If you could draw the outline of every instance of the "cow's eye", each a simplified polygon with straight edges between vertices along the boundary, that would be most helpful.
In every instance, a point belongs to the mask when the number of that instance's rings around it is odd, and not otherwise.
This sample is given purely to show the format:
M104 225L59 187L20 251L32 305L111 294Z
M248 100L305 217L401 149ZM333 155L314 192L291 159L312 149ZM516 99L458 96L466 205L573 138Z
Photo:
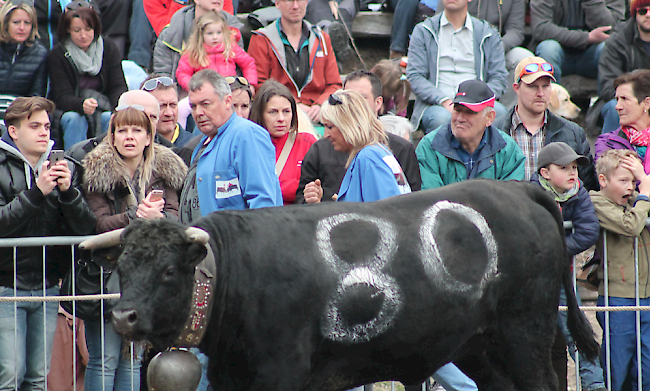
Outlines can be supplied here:
M175 276L177 269L174 267L169 267L165 272L164 277L166 277L166 278Z

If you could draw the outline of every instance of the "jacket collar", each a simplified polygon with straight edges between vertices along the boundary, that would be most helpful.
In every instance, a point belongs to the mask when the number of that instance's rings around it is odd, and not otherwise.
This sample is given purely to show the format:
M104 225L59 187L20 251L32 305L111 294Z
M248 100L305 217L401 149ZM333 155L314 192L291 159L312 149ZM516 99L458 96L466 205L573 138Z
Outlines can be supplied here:
M546 127L545 131L546 133L544 141L552 139L567 123L567 120L564 119L551 113L550 110L546 109ZM512 120L515 113L516 104L508 113L502 121L497 125L501 127L499 128L508 134L508 135L513 136L512 131Z
M451 126L449 123L448 125L438 128L437 133L431 141L431 145L432 149L446 157L446 158L462 162L462 160L458 155L457 150L451 146L454 139L451 130ZM480 161L487 157L492 156L502 149L506 147L506 142L495 127L490 126L486 128L484 138L485 144L481 150L477 160Z

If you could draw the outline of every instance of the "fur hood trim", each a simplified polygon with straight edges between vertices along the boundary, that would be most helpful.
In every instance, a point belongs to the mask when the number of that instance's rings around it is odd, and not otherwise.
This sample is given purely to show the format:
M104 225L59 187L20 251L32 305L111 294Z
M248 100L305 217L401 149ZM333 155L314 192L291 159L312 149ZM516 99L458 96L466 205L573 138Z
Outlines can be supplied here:
M102 142L98 146L88 153L82 162L84 173L83 186L86 191L91 192L107 193L113 190L116 185L127 186L126 179L128 173L118 165L119 156L115 154L108 144ZM165 185L178 190L182 188L188 169L182 159L170 149L164 146L154 143L154 158L153 181L159 180L163 180Z

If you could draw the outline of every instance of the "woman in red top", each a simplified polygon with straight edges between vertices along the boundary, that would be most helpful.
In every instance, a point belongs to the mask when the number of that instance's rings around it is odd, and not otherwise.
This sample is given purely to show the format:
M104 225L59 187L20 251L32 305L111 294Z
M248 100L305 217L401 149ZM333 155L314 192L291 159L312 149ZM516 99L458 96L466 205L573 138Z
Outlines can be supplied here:
M287 87L274 80L268 80L260 88L252 105L249 119L263 127L268 131L276 150L276 172L279 178L284 204L293 204L300 179L302 160L311 146L317 139L309 133L298 133L298 119L296 101Z

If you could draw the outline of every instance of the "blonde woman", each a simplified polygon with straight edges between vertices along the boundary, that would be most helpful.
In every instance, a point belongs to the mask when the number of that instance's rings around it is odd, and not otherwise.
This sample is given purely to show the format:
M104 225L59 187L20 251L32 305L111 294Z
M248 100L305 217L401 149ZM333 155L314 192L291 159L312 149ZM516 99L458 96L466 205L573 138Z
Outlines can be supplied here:
M38 36L37 19L33 1L6 1L0 9L0 94L19 96L45 96L47 80L46 62L47 56L47 50L36 40Z
M187 173L187 167L179 157L169 149L154 143L155 130L143 107L136 105L118 106L112 117L107 137L81 161L85 171L83 182L89 204L97 219L96 232L100 233L128 226L131 221L140 218L148 219L167 218L178 220L178 194ZM131 390L132 381L138 391L140 383L139 371L140 361L137 356L131 368L130 356L121 354L123 341L114 330L110 321L104 324L103 347L101 321L86 321L86 338L89 354L89 360L85 377L85 390Z
M400 166L387 145L387 137L383 130L383 125L371 111L363 97L355 91L345 90L333 93L323 105L320 113L321 121L325 128L325 136L332 144L335 150L348 154L347 169L338 192L337 201L370 202L401 194L410 193L410 187ZM322 197L322 190L319 179L306 185L305 190L305 199L308 203L312 197L317 198L317 203Z

